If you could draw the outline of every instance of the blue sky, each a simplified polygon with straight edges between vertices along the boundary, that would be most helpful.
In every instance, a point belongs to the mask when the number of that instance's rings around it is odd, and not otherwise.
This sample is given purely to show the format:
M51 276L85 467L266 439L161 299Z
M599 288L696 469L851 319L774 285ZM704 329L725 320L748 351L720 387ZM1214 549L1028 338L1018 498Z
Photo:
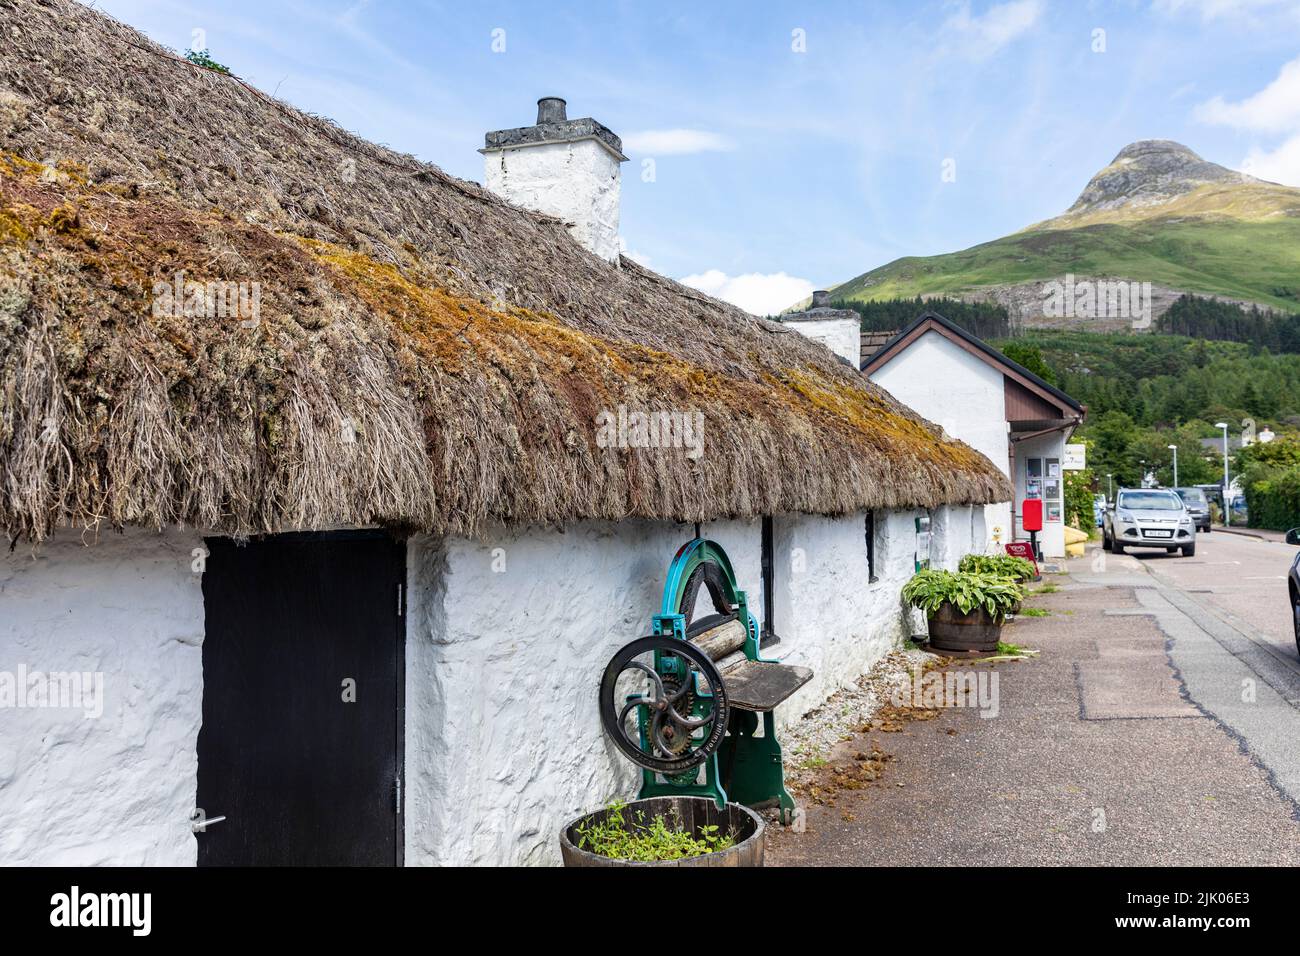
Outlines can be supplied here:
M483 132L532 123L539 95L565 96L571 117L593 115L625 140L622 233L628 252L655 269L757 311L776 311L807 294L902 256L948 252L991 239L1064 211L1091 176L1131 140L1174 138L1214 161L1300 187L1300 0L1051 0L803 3L610 0L579 2L437 2L433 0L102 0L97 6L179 51L199 40L246 81L368 138L434 163L456 175L481 182Z

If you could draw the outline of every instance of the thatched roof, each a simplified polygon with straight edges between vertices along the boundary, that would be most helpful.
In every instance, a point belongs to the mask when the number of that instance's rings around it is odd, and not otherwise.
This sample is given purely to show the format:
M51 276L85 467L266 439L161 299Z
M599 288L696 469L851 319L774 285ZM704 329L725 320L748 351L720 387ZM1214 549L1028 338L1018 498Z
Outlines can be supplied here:
M286 106L236 79L184 62L117 21L66 0L0 0L0 523L11 535L39 539L57 525L181 524L239 534L374 523L472 535L486 521L551 523L632 516L687 520L786 512L839 513L862 508L1005 500L1011 491L991 462L917 418L815 344L623 260L618 268L580 249L560 223L507 205L478 187ZM705 415L704 452L599 447L595 416L619 406L650 411L699 409ZM260 323L153 314L154 286L184 278L260 283Z

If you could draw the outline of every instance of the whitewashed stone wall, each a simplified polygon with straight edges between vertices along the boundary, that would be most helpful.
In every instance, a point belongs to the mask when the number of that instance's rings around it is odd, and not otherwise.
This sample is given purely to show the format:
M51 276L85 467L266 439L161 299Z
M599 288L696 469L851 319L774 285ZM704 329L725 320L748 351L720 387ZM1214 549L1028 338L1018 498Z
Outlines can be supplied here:
M581 524L565 532L492 530L479 542L415 537L409 543L406 702L406 844L408 865L555 862L557 829L563 821L616 796L634 796L640 774L613 750L600 729L595 695L602 668L619 646L648 631L671 555L695 533L690 525L631 521ZM0 671L90 671L104 674L103 716L87 720L79 710L0 708L0 863L55 865L192 865L198 848L188 823L196 798L196 744L201 721L203 614L201 576L190 569L197 533L129 531L84 547L78 535L59 535L35 552L23 548L0 559ZM868 583L864 518L776 517L776 626L782 640L768 655L813 667L816 679L777 713L788 724L858 676L912 629L898 596L915 556L914 512L876 513L877 582ZM707 523L702 532L725 547L761 621L760 524L757 520ZM950 509L944 533L972 535L971 509Z
M600 728L596 694L603 668L618 647L649 632L651 615L658 613L667 564L679 546L694 536L693 526L641 521L586 523L564 531L491 531L480 540L413 538L408 556L406 857L408 865L554 862L557 857L556 832L563 821L620 794L634 793L640 779L634 767L612 749ZM744 588L759 582L760 527L756 521L708 523L702 531L726 548Z
M593 138L576 141L526 145L485 151L485 187L514 204L545 213L572 224L568 231L586 248L609 261L616 262L619 255L619 222L621 181L619 160L604 146Z
M814 672L814 679L777 710L778 725L789 724L823 702L830 694L852 682L908 635L899 591L914 569L915 531L912 513L878 512L876 517L877 581L869 583L864 514L840 518L782 516L775 525L777 561L775 627L782 641L766 654L788 663L809 666Z
M407 654L406 852L408 865L555 863L557 830L564 821L616 797L635 796L640 772L613 749L600 728L596 694L602 669L618 647L648 632L651 616L659 611L667 565L678 547L694 535L691 526L632 521L615 524L589 522L564 531L492 532L479 542L417 538L410 543ZM782 639L768 655L814 668L816 678L777 712L782 723L793 721L869 668L916 625L903 610L898 590L914 570L915 512L880 513L876 514L878 581L868 584L864 515L836 518L780 516L775 519L775 626ZM760 523L749 521L707 523L701 532L726 548L757 619L762 620ZM972 524L968 507L953 525L969 542Z
M949 505L932 510L932 530L931 567L955 572L962 557L972 552L984 553L986 541L986 523L984 506L976 507Z
M0 557L0 671L77 671L103 674L103 713L88 719L82 710L0 707L0 863L12 865L193 865L198 849L188 821L196 799L197 737L201 721L203 612L200 576L191 570L191 551L202 544L197 534L107 533L88 548L78 534L62 533L34 553L23 546Z

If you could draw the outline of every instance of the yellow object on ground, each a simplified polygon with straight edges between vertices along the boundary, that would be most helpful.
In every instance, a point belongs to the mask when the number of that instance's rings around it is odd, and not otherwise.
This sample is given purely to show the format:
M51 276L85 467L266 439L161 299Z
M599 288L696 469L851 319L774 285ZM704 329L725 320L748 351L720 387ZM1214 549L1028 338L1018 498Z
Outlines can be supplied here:
M1085 546L1090 537L1087 533L1067 525L1064 529L1064 536L1066 544L1066 554L1070 557L1082 557L1085 552Z

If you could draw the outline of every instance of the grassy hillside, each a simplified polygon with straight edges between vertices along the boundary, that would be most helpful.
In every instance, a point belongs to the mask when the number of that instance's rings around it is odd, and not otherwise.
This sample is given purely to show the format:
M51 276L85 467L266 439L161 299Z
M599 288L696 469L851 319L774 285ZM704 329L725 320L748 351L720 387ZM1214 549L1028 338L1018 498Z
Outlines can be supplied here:
M1046 280L1065 274L1124 277L1185 291L1251 301L1281 309L1295 310L1300 298L1285 291L1300 289L1300 216L1284 215L1257 220L1149 218L1126 222L1091 222L1063 228L1047 224L958 252L933 257L904 257L834 288L836 299L865 301L941 294L957 295L988 287Z
M1065 213L1005 237L958 252L938 256L902 258L836 287L836 299L868 301L919 296L980 294L1010 307L1013 323L1034 326L1043 316L1038 284L1070 274L1080 278L1116 278L1152 283L1157 315L1185 292L1257 303L1274 309L1294 311L1300 302L1300 189L1259 180L1205 160L1183 145L1167 140L1143 140L1125 146L1110 164L1092 177L1074 204Z

